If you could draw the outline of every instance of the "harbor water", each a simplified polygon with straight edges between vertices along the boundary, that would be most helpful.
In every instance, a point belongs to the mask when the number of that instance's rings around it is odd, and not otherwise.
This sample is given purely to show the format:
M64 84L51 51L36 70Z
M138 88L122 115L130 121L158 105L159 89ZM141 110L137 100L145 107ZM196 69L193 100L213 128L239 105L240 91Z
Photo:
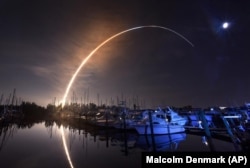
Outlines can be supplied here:
M77 125L76 123L83 121L74 120L69 124L65 122L58 123L41 121L33 124L9 124L6 126L2 126L0 132L0 167L17 168L42 168L46 167L75 168L86 167L90 168L109 167L117 167L121 168L134 167L141 167L141 153L145 151L182 152L217 152L215 151L226 152L228 151L233 152L237 150L234 144L228 141L216 139L208 141L205 136L183 133L170 135L150 136L139 135L133 131L128 131L113 129L101 128L90 126L86 124Z

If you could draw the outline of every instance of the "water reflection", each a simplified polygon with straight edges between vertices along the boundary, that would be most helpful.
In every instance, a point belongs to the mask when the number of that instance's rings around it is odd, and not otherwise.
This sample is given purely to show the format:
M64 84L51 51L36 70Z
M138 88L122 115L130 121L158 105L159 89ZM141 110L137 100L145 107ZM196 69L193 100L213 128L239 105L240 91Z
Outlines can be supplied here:
M143 136L139 136L136 142L136 145L141 148L150 151L176 151L178 148L179 143L180 143L186 139L186 133L176 133L178 134L160 135L153 136L149 135Z
M4 146L5 146L8 141L8 139L12 138L14 133L17 131L17 126L14 124L9 124L11 125L7 125L3 127L0 127L0 152Z
M234 145L232 143L214 139L212 140L204 136L192 135L184 133L178 134L150 136L152 135L142 135L138 136L136 132L95 127L88 125L82 121L74 119L76 120L54 121L46 121L34 123L11 123L0 126L0 163L1 167L22 167L28 168L29 167L76 167L125 167L140 167L141 151L175 151L179 152L184 151L235 151Z
M61 131L63 144L65 152L66 155L71 168L75 168L74 167L72 163L70 155L68 149L67 144L65 138L64 129L62 125L60 128Z
M7 134L1 134L0 138L3 143L0 153L0 163L1 167L5 167L12 168L18 167L22 168L23 167L27 168L32 167L69 167L64 165L68 164L67 163L61 147L62 142L60 138L59 134L51 138L48 136L48 132L46 128L43 123L37 123L30 127L30 125L26 126L12 123L13 124L6 124L0 128ZM6 135L13 135L8 138L3 138L8 136Z
M201 139L202 139L202 143L206 145L207 147L208 145L208 141L206 136L202 136Z

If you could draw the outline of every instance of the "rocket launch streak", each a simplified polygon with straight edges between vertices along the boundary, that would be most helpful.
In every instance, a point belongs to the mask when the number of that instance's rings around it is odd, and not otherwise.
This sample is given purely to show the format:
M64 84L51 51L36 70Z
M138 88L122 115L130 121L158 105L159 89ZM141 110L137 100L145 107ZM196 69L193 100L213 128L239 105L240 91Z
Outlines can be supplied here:
M110 37L95 48L82 62L73 75L66 89L64 96L62 100L62 107L64 107L66 100L67 97L70 89L74 81L78 74L81 69L92 56L97 50L110 41L118 36L119 36L130 31L131 31L144 28L157 28L166 30L171 32L177 35L183 39L189 44L193 47L195 46L186 38L182 35L175 31L166 27L154 25L146 25L144 26L140 26L131 28L120 32Z

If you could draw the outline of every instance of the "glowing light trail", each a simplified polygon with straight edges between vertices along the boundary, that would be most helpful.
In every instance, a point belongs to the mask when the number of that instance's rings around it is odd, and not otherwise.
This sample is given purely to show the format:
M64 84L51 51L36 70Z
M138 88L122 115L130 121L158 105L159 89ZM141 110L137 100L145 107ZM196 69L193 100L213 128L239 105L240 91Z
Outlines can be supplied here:
M66 100L67 97L70 89L76 77L81 69L85 64L91 57L96 51L108 42L116 37L128 32L131 31L144 28L157 28L167 30L177 35L183 39L193 47L195 46L186 38L184 36L173 30L162 26L152 25L146 25L144 26L140 26L131 28L118 33L112 36L103 42L94 49L82 62L78 68L73 75L68 85L63 98L62 101L62 107L64 107Z
M60 130L61 128L61 131L63 144L66 155L71 168L75 168L74 167L71 160L70 155L68 151L68 150L65 137L63 126L61 126Z

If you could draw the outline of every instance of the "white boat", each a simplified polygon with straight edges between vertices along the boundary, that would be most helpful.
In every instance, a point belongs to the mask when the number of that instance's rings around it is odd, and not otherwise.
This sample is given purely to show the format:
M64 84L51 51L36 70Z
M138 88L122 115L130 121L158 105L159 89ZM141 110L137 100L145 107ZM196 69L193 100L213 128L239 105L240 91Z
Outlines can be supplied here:
M179 114L169 107L167 107L167 112L168 110L167 114L170 118L169 117L171 124L180 125L184 125L182 126L186 125L188 120L186 116L186 118L179 115Z
M179 124L173 120L169 120L166 115L167 114L159 111L152 111L148 110L143 113L144 118L143 119L140 123L134 125L134 127L138 134L146 134L144 135L151 134L160 135L165 134L169 134L176 133L185 132L185 130L184 126ZM150 119L150 113L151 115L151 122Z
M101 111L97 113L93 118L89 120L90 124L97 125L95 126L109 127L113 127L113 123L116 121L114 117L110 114L110 111Z
M151 128L149 124L138 124L134 126L134 127L138 133L139 134L152 134L152 133L156 135L169 134L177 133L181 132L185 132L185 130L184 126L179 125L163 124L165 125L161 124L156 124L154 123L152 127L153 127L153 132L151 132Z

